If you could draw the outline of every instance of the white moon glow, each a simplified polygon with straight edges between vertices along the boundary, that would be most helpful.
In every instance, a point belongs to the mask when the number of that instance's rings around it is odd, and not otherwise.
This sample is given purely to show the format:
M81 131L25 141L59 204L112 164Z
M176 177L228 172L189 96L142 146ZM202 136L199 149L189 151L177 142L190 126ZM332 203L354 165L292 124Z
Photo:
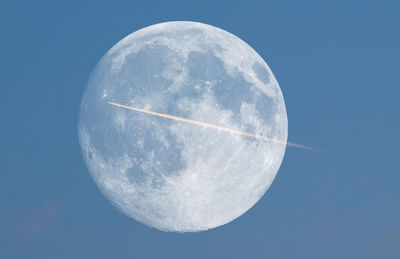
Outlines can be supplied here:
M232 34L212 26L193 22L168 22L147 27L131 34L112 47L100 61L93 72L82 100L79 122L79 134L82 151L89 170L103 194L117 207L131 217L150 226L166 231L192 232L210 229L228 223L243 214L259 200L271 184L280 166L285 152L287 137L287 119L285 105L279 85L265 61L247 44ZM108 104L108 101L157 113L168 114L193 121L197 121L259 136L278 141L264 141L229 132L149 115Z

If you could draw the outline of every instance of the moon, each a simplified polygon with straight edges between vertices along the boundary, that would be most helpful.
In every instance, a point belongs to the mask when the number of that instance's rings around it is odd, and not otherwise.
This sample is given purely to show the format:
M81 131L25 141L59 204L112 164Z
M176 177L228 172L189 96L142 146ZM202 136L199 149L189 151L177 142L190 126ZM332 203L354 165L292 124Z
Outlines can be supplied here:
M284 99L278 83L269 67L256 51L236 36L224 30L203 23L178 21L156 24L134 32L117 43L100 60L91 75L81 102L78 126L80 144L88 170L101 191L119 210L140 222L163 231L186 232L202 231L223 225L239 217L256 204L270 186L280 167L286 148L288 125ZM138 112L111 105L107 102L112 102L145 110L174 116L278 140L274 141L265 141L216 129L195 125Z

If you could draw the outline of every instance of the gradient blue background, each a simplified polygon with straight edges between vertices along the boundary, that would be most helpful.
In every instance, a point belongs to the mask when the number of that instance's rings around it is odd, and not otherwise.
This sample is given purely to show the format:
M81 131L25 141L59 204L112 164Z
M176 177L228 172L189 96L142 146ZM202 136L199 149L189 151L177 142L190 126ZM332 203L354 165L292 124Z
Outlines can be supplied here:
M0 114L0 258L400 258L400 182L399 149L400 113L399 96L400 21L398 1L149 1L4 1L0 1L0 83L1 91ZM170 20L187 20L203 22L222 28L240 37L255 49L267 62L278 79L286 101L289 121L289 141L324 149L326 153L311 152L289 147L277 177L266 195L248 212L233 222L206 232L183 234L162 232L145 226L121 214L100 193L85 167L78 142L77 119L81 97L92 69L106 51L126 35L149 25Z

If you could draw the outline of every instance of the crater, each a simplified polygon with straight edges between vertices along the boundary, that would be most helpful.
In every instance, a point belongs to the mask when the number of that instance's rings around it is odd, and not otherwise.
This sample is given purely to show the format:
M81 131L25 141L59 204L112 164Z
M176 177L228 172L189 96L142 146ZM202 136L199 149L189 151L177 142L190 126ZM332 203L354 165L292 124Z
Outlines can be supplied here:
M91 151L89 150L87 153L87 158L88 156L89 160L92 160L93 159L93 155Z

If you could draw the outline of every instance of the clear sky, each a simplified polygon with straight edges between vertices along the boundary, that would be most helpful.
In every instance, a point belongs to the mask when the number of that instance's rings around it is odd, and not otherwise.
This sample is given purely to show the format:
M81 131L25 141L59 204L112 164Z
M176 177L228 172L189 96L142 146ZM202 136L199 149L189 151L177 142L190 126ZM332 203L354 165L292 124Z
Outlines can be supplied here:
M1 90L0 115L1 119L0 166L0 258L400 258L400 168L398 155L400 123L399 87L400 23L398 1L132 1L19 1L3 0L0 4L0 84ZM286 102L289 124L289 141L323 149L326 153L313 152L288 147L283 163L272 186L259 202L245 214L231 223L209 231L185 234L169 233L150 228L120 213L100 192L86 169L78 142L77 119L81 98L89 76L95 65L108 49L125 36L148 25L171 20L199 21L222 28L240 37L256 50L268 63L280 84Z

